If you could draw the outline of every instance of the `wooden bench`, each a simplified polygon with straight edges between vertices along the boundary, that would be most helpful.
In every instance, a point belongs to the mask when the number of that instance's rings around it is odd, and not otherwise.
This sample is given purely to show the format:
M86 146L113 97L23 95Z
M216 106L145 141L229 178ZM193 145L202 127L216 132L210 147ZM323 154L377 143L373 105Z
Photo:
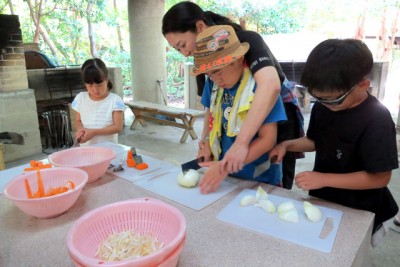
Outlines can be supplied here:
M124 103L132 110L135 117L130 129L133 130L139 122L143 127L147 126L146 121L150 121L158 123L177 127L185 130L180 140L181 144L185 142L189 134L193 140L197 139L197 136L193 128L193 125L196 119L205 115L205 111L201 111L197 110L181 108L172 107L159 104L152 103L144 101L132 101ZM161 115L157 117L151 116L148 114ZM180 119L181 122L176 121L175 119Z

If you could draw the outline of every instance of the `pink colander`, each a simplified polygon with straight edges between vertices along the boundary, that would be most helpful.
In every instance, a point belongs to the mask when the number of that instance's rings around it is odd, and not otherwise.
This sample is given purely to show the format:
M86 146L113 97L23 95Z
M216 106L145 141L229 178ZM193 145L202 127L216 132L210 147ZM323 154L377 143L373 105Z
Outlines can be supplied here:
M25 179L27 179L32 192L38 191L37 172L35 171L25 172L12 179L6 186L4 190L4 195L9 199L13 201L18 208L27 214L39 218L50 218L55 217L65 212L70 208L71 208L78 198L88 180L88 176L86 172L75 168L58 167L40 170L40 173L46 193L51 186L52 188L63 186L69 181L73 182L75 184L75 188L63 193L51 196L39 198L34 198L28 199L25 187Z
M48 158L50 163L55 166L64 167L73 167L78 168L87 172L89 177L88 182L89 183L93 182L99 179L107 170L111 161L116 157L116 153L112 149L101 147L76 147L56 152L51 154Z
M186 222L182 213L176 208L162 201L149 198L139 198L126 201L110 204L91 211L80 218L74 223L67 236L67 244L70 256L73 262L78 266L125 266L146 267L157 266L167 260L179 248L183 246L186 235ZM150 235L158 239L163 245L161 249L149 255L134 259L121 261L107 262L101 260L95 256L97 250L103 241L107 239L110 234L122 231L132 230L142 234Z

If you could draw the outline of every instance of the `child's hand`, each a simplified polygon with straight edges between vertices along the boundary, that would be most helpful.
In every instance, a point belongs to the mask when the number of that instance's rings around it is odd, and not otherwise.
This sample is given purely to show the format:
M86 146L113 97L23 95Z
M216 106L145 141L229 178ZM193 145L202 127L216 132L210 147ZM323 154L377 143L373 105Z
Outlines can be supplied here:
M205 173L202 179L199 184L201 193L206 194L216 191L219 187L222 181L228 174L226 171L222 175L219 170L220 161L216 162L214 161L210 161L208 162L204 162L199 164L200 166L205 167L209 167L209 168Z
M85 131L84 130L80 130L76 132L74 136L75 136L75 139L81 139L85 133Z
M319 189L323 187L324 187L323 181L324 181L323 177L324 173L310 171L307 171L299 173L295 176L295 182L298 187L302 189L307 191L308 190Z
M95 135L94 130L90 129L84 129L84 133L81 138L80 143L84 143L92 139Z
M272 159L275 155L276 157L275 163L280 163L285 155L286 153L286 147L280 144L277 144L269 153L269 158Z
M197 154L197 158L204 157L204 161L206 162L211 160L211 154L212 156L211 149L209 143L210 142L203 142L199 142L199 149ZM200 143L201 143L203 144L201 145Z
M244 163L248 153L249 149L248 145L247 145L243 143L234 142L232 146L229 149L222 160L220 166L220 171L222 175L224 172L231 173L235 173L243 169Z

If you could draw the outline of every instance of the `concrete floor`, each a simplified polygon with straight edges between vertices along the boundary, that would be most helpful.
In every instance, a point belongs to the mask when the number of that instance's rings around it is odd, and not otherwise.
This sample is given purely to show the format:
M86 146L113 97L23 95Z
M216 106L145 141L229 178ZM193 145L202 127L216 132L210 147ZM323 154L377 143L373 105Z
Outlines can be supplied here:
M119 142L124 145L131 146L154 153L164 153L171 163L180 164L189 160L194 159L197 153L198 144L198 140L193 140L189 137L185 143L181 145L180 140L183 130L175 127L160 125L149 123L149 127L141 127L139 124L135 130L130 130L130 126L133 120L133 114L127 109L125 119L125 126L123 131L119 137ZM370 248L368 258L369 267L385 267L400 266L400 227L392 226L384 243L376 248ZM398 204L400 202L400 172L397 168L393 173L389 187ZM296 169L296 173L308 170L312 170L313 167L314 153L307 153L305 158L297 161ZM26 162L31 159L41 159L48 156L45 154L40 154L26 159L22 159L17 161L6 163L6 169ZM199 137L202 131L203 119L201 118L195 122L194 128ZM309 113L304 113L306 130L308 125ZM398 147L400 147L400 136L398 136ZM292 190L300 191L298 188L294 187Z

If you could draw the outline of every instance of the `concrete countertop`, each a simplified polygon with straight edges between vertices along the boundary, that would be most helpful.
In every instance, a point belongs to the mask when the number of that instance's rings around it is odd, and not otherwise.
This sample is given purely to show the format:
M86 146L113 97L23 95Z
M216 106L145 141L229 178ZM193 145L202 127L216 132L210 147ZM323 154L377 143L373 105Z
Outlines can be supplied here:
M60 216L52 219L37 219L25 214L3 195L0 196L0 266L73 266L68 254L66 239L67 234L75 220L89 211L107 204L138 197L148 197L160 199L177 207L185 216L187 223L187 238L185 247L182 252L178 266L182 267L191 266L322 266L364 266L370 243L373 219L373 214L368 212L348 208L328 202L319 202L325 206L343 211L343 215L333 248L331 253L325 253L298 245L270 236L241 228L216 219L217 214L236 196L245 188L256 188L258 183L246 181L240 181L237 189L221 199L200 211L196 211L144 190L125 180L106 173L101 179L85 186L81 195L72 208ZM301 200L301 196L294 192L264 184L263 187L273 191L273 194L291 198L297 200Z

